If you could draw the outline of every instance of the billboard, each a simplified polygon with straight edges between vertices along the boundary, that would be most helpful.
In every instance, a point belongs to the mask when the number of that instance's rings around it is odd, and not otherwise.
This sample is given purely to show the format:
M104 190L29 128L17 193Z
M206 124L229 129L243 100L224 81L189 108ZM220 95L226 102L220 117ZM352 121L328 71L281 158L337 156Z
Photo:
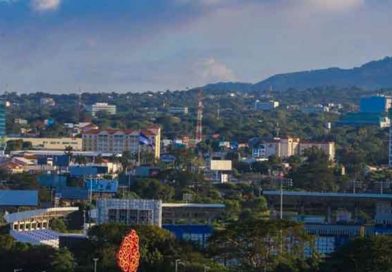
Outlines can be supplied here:
M116 193L118 189L118 181L116 180L95 179L94 179L86 179L84 183L84 187L86 190L91 191L95 193Z
M232 161L230 160L211 160L210 163L210 169L214 171L231 171L232 169Z

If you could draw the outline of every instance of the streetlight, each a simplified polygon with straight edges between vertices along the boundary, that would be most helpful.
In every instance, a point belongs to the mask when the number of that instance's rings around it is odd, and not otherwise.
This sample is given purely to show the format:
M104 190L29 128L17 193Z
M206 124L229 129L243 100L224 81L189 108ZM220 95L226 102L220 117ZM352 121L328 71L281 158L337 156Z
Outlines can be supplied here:
M94 272L97 272L97 261L100 259L96 258L93 258L94 264Z
M279 217L281 221L283 218L283 193L284 195L283 188L284 183L286 184L284 185L291 187L293 183L292 184L292 179L286 178L284 178L284 176L283 172L281 172L277 174L274 179L278 179L280 183L280 208Z
M175 272L178 272L178 265L182 264L180 265L185 265L183 262L182 263L180 259L176 259L175 262Z

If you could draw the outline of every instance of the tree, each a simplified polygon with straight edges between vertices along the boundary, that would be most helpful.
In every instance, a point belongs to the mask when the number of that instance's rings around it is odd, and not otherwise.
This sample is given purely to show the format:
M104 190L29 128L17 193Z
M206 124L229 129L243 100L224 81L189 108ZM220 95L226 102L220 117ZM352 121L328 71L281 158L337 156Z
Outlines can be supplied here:
M292 170L289 176L293 179L294 187L310 191L337 191L337 181L334 175L334 170L331 165L328 156L321 150L314 147L304 151L304 156L306 157L306 161L300 166Z
M74 271L74 258L71 252L65 248L66 249L60 249L57 251L55 253L52 257L51 267L53 272L70 272Z
M359 238L352 241L343 246L339 249L326 261L321 270L327 272L327 271L342 272L348 271L363 272L377 271L384 272L392 271L392 258L389 257L392 255L392 236L376 236L369 238Z
M210 260L206 259L202 254L194 250L191 245L179 242L171 233L161 228L154 226L134 226L133 228L137 231L139 238L140 252L142 256L139 269L140 271L149 272L172 272L175 259L181 259L187 265L191 263L200 267L204 265L211 267L211 272L222 272L226 270L223 267ZM94 257L100 258L100 269L103 271L119 271L116 266L115 255L124 236L131 230L130 226L119 224L105 224L92 227L89 231L90 249L87 256L84 256L83 259L91 259ZM203 271L201 270L194 270L188 269L185 271Z
M17 140L11 140L7 141L6 150L9 151L14 151L21 150L23 147L23 140L19 139Z
M212 257L227 264L232 263L234 271L275 271L279 264L283 262L291 264L306 262L303 254L305 246L311 245L311 238L305 232L302 226L293 222L285 221L266 221L258 219L247 218L239 221L228 224L225 229L216 231L209 241L209 251Z
M131 190L135 192L136 194L142 198L151 199L160 199L164 201L168 201L172 199L175 193L174 189L171 186L164 184L158 180L154 179L141 179L136 182L131 186Z
M65 223L63 219L59 218L55 218L51 220L50 224L52 229L58 232L63 233L67 232L67 228Z
M82 155L76 155L74 159L75 161L75 163L82 165L83 165L87 164L87 160L88 161L86 157Z

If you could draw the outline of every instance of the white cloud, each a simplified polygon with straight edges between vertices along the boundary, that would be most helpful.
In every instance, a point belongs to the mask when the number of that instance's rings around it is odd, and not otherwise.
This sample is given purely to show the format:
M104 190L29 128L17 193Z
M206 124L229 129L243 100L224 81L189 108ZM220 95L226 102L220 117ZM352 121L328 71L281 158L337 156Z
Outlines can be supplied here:
M32 6L34 10L39 11L45 12L46 11L51 11L55 10L60 6L61 2L61 0L32 0Z
M214 58L209 58L198 62L194 67L197 75L199 76L201 81L205 82L228 81L235 80L235 76L233 71L224 64L220 62Z

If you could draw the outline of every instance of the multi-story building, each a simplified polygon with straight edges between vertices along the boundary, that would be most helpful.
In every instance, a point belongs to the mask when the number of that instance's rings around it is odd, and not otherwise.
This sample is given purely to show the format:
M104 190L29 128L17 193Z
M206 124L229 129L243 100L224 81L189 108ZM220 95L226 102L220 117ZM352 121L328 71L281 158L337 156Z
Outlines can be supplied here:
M315 147L322 150L328 156L331 161L335 159L335 143L333 142L301 142L299 145L299 154L301 155L303 154L305 150Z
M92 130L82 133L83 145L83 151L93 151L107 153L113 153L120 154L127 150L135 154L141 151L148 150L153 152L156 159L160 159L160 151L161 131L160 127L153 127L140 130L128 130L130 129L122 130L111 129L97 130ZM139 142L140 133L148 137L152 145L141 145Z
M68 147L71 146L73 150L77 151L81 151L82 149L82 139L80 138L65 137L55 138L36 138L14 137L7 137L6 136L5 141L17 140L21 140L24 142L29 142L32 144L32 148L34 149L45 150L64 150Z
M298 138L293 138L289 137L287 138L283 138L279 140L279 144L277 146L277 154L275 154L279 157L284 157L282 158L288 157L299 154L298 150L299 150L300 143L300 139Z
M162 200L129 199L101 199L97 201L97 223L100 224L112 222L121 223L129 225L149 225L162 226Z
M328 156L330 160L334 160L335 156L335 142L310 142L302 141L298 138L287 137L289 138L276 138L272 141L267 141L260 144L256 146L252 149L252 154L254 158L267 158L271 156L277 156L282 158L286 158L295 155L302 155L306 149L316 147L322 150Z
M96 103L92 105L91 105L90 109L92 116L96 116L97 112L105 112L111 115L117 114L116 113L116 107L115 105L111 105L107 103Z

